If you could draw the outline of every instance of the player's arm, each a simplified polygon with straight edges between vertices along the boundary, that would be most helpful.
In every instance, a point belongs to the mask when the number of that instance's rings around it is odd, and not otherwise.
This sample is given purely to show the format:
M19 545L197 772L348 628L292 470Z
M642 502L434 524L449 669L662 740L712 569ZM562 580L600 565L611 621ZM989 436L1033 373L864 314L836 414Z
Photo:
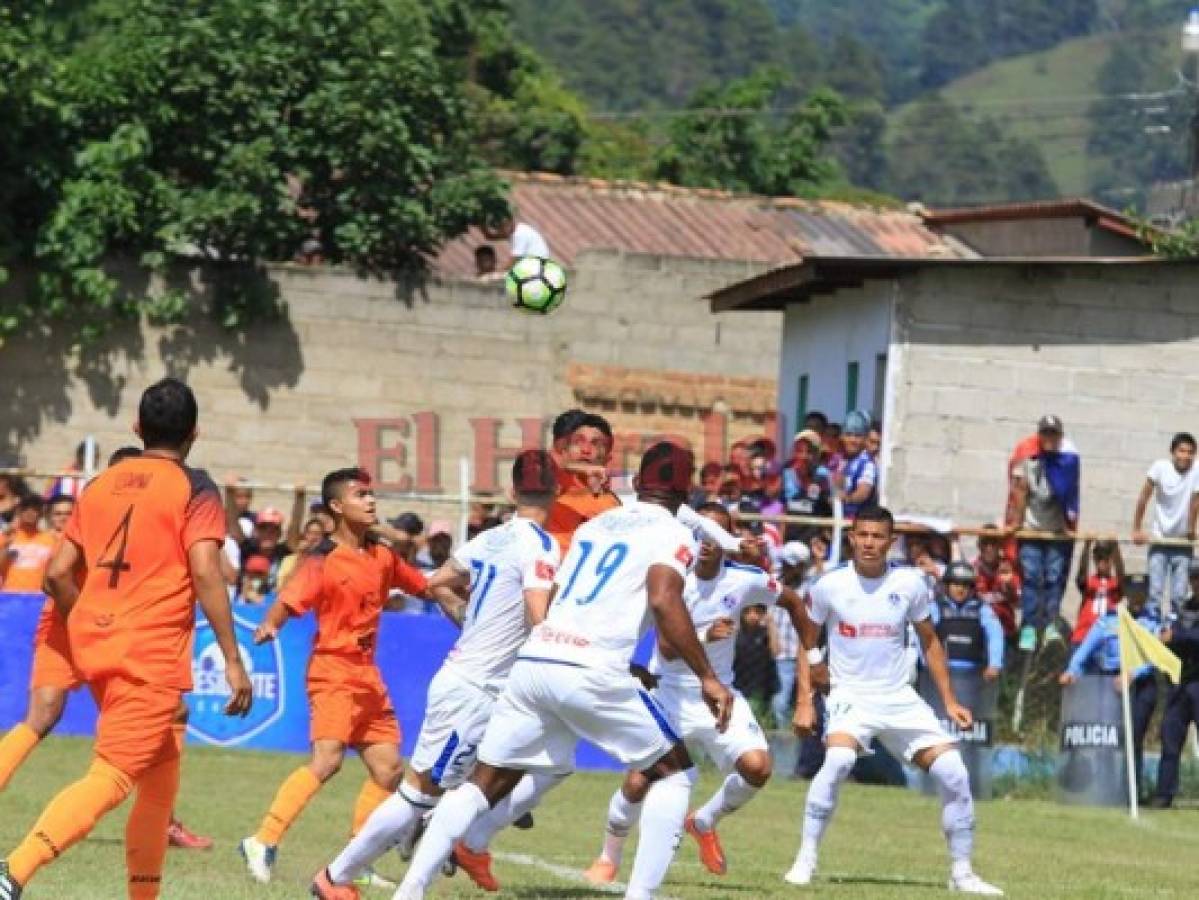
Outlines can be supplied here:
M253 638L256 645L265 643L276 638L279 632L294 613L281 597L273 603L256 629Z
M79 596L77 575L85 566L84 558L78 546L71 539L63 539L46 570L43 587L48 596L52 598L60 615L64 618L68 616Z
M429 595L448 618L460 628L469 602L470 573L452 558L445 562L441 568L428 579L427 590Z
M250 711L252 704L251 682L243 665L235 636L231 609L225 581L220 565L221 543L215 540L198 540L188 548L188 563L198 602L210 626L225 663L225 676L230 689L230 698L225 708L225 714L244 716Z
M945 653L930 616L912 623L920 642L926 664L931 677L941 697L947 715L962 729L968 729L973 723L973 713L958 702L953 690Z
M714 520L698 513L687 504L682 504L677 511L676 518L683 525L693 530L699 529L705 538L717 544L724 552L735 553L742 551L742 541L730 533Z
M718 680L700 643L683 599L684 577L669 566L657 564L650 566L647 577L648 602L659 633L700 680L704 699L716 718L718 731L725 732L732 710L732 696L728 689Z
M818 663L809 656L809 651L818 648L821 628L812 619L803 598L792 588L783 586L776 601L776 605L786 611L792 624L800 638L801 651L798 655L801 661L798 667L806 670L810 682L809 695L812 687L827 692L829 685L829 674L826 660L822 658Z
M557 592L557 585L553 584L549 589L533 588L526 588L523 593L527 623L531 626L536 626L542 623L548 614L548 610Z

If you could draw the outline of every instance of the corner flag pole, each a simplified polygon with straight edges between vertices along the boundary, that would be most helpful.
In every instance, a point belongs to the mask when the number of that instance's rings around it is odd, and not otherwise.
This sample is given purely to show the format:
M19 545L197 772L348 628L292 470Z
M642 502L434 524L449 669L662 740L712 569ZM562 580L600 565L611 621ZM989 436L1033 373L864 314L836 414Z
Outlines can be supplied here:
M1126 761L1129 803L1129 812L1132 819L1136 820L1139 816L1136 771L1130 697L1130 679L1127 672L1122 669L1119 675L1121 686L1121 693L1122 699L1124 740L1126 751Z

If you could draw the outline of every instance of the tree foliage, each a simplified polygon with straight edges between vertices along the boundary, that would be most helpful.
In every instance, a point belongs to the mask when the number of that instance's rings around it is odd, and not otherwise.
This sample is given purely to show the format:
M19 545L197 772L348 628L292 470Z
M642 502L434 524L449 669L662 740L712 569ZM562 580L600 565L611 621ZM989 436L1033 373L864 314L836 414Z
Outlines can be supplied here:
M475 222L498 218L507 212L503 186L479 153L464 87L453 73L454 58L438 43L455 4L444 0L431 13L417 0L125 0L95 4L86 11L94 27L87 39L63 48L46 41L46 19L37 15L0 18L1 115L0 199L6 212L0 226L3 260L35 263L39 275L31 292L6 302L2 324L7 331L42 317L76 320L87 338L107 312L172 316L181 312L179 297L164 292L150 302L124 292L110 262L124 258L161 272L176 254L201 255L236 273L264 260L290 259L304 240L316 236L327 259L373 271L420 270L428 253ZM218 296L218 311L225 325L237 325L260 309L260 293L229 289Z

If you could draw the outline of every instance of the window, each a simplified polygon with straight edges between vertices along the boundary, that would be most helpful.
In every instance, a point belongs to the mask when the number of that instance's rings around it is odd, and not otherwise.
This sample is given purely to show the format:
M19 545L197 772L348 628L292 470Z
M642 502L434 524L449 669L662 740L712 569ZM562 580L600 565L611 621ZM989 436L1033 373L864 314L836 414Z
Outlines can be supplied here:
M887 353L876 355L875 366L874 393L872 411L873 418L881 422L884 413L886 381L887 373Z
M797 399L795 423L797 428L801 425L806 417L808 410L809 378L807 374L799 375L797 389Z
M859 366L858 362L854 361L848 363L846 386L846 412L847 414L857 408L858 402L859 372Z

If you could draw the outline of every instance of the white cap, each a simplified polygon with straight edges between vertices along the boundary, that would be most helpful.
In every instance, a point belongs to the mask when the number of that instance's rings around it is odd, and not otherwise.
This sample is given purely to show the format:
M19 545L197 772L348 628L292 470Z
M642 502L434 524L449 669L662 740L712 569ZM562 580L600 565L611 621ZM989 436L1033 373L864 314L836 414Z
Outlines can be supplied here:
M791 541L784 544L778 553L778 559L781 564L789 566L795 566L808 563L811 559L811 552L807 545L800 541Z

